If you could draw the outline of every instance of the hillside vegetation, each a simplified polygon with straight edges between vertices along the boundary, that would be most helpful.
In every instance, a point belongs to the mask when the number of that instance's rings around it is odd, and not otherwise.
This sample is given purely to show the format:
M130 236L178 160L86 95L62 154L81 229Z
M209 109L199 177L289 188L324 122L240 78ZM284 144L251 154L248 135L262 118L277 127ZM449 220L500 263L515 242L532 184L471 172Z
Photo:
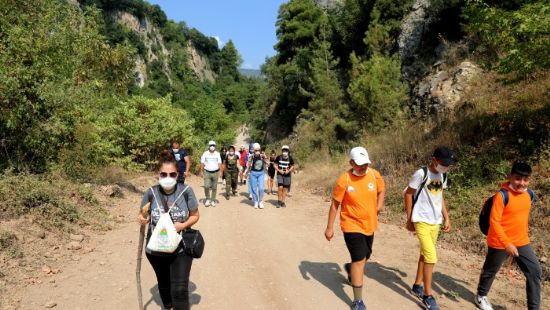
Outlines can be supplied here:
M436 1L350 0L338 1L326 7L320 7L310 0L291 0L280 7L277 24L277 54L268 60L263 69L268 84L262 99L267 108L263 119L257 122L256 138L268 141L290 143L299 164L308 172L305 183L323 195L329 194L337 175L348 167L346 153L352 146L359 144L367 145L376 166L383 174L388 184L387 212L382 217L400 225L404 223L402 192L414 170L429 162L431 151L438 145L448 145L458 153L459 163L449 172L451 185L447 196L455 232L444 237L479 253L485 250L484 240L477 226L477 216L484 200L492 194L506 177L513 161L519 159L530 161L536 167L532 185L538 196L532 217L532 239L540 257L548 257L550 240L545 232L550 228L550 174L550 98L549 54L550 6L544 1ZM457 82L457 74L463 73L466 61L469 68L482 67L463 85ZM445 94L436 79L448 75L453 93ZM444 100L445 95L458 97L451 105ZM546 280L550 279L550 269L544 264ZM423 85L428 85L428 90L419 95Z

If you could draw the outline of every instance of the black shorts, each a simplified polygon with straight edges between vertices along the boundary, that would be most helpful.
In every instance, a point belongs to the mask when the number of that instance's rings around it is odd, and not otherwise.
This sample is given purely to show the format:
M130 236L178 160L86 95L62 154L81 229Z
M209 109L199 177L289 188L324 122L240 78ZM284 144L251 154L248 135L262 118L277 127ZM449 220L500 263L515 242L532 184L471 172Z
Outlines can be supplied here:
M372 253L372 247L373 243L374 235L369 236L359 233L344 233L345 242L351 257L351 261L354 262L360 261L364 259L369 259Z
M268 175L270 179L274 179L275 173L276 171L274 167L270 166L268 168Z
M277 182L279 187L288 188L286 189L290 188L291 181L291 177L289 173L289 175L282 175L278 174L277 177Z

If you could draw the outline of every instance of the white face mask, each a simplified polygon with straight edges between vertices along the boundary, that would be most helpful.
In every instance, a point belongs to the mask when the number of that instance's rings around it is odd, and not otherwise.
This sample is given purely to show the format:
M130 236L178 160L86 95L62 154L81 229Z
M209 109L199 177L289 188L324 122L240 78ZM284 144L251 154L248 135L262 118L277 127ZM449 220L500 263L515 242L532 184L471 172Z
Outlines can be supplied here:
M176 153L180 150L178 149L172 149L173 152Z
M229 151L228 153L231 157L232 155L233 157L234 153L233 151Z
M214 152L215 148L215 146L209 146L209 150L212 152Z
M159 185L165 190L170 190L174 188L177 182L176 178L167 177L163 178L160 178L159 176Z
M290 154L287 152L282 152L282 154L285 158L286 157Z
M366 169L365 172L363 174L359 174L355 169L352 169L352 174L356 176L362 176L366 175Z
M439 164L436 164L438 165L434 168L440 173L444 173L448 172L449 168L450 167L443 166Z

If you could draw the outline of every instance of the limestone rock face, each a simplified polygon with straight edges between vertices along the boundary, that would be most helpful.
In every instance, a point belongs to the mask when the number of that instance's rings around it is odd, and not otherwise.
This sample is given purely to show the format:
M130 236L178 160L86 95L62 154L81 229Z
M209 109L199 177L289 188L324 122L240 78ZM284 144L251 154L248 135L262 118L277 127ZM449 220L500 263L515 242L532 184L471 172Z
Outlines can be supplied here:
M481 69L475 64L469 61L463 61L458 66L443 70L436 67L434 71L419 82L412 90L413 102L413 110L430 113L446 108L452 109L460 102L463 96L468 90L470 82L474 79L481 73Z
M156 60L161 60L163 69L170 83L172 83L170 76L171 72L170 66L168 62L170 58L171 52L166 46L163 37L158 29L146 18L141 19L129 13L121 11L111 11L110 18L138 34L146 47L146 60L140 54L136 59L134 70L134 76L135 82L138 87L143 87L147 81L147 64ZM215 82L215 76L207 58L200 54L190 42L187 47L189 66L193 71L195 76L202 81L206 81Z
M417 0L414 4L411 11L404 18L401 25L401 32L398 38L398 43L399 53L401 61L405 63L411 61L414 57L420 45L423 35L431 23L432 19L428 14L428 10L431 4L430 0Z

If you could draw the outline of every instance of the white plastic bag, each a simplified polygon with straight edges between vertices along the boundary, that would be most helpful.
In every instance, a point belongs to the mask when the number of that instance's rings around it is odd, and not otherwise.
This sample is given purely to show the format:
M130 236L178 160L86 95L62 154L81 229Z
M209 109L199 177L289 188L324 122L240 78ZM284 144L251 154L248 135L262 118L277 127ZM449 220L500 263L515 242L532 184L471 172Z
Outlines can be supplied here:
M177 232L175 227L172 221L169 213L162 213L152 233L149 241L147 245L147 249L156 252L169 253L173 253L177 248L182 239L181 235Z

